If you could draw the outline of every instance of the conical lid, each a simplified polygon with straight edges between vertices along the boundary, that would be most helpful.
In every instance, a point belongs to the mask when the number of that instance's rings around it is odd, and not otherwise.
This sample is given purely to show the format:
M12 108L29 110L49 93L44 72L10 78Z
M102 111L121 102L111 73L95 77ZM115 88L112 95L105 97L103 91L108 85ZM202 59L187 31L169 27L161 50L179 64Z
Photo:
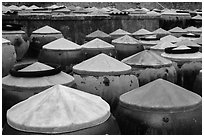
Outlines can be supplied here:
M73 71L76 73L81 74L98 75L119 75L126 74L131 72L131 67L103 53L100 54L95 56L78 64L73 67Z
M59 133L76 131L82 129L89 128L100 124L105 122L110 116L110 108L108 104L98 96L94 95L71 88L60 85L56 85L35 95L15 105L7 111L7 116L8 124L12 127L18 130L22 131L42 133Z
M122 62L132 66L145 67L154 67L167 66L172 65L172 61L171 61L160 56L151 51L147 50L143 50L145 51L142 51L133 55L122 60Z
M179 27L175 27L175 28L169 30L169 32L180 32L185 33L188 32L183 29Z
M149 35L153 34L153 33L145 29L141 29L133 33L131 34L133 35Z
M110 35L106 34L106 33L99 30L97 30L93 32L86 36L87 37L110 37Z
M60 38L47 44L43 46L43 49L60 50L77 50L82 49L80 48L82 47L77 44L64 38Z
M185 29L187 32L201 32L203 31L193 26L191 26Z
M10 41L6 39L2 38L2 44L10 43Z
M11 75L6 75L8 76L3 77L2 82L3 86L8 87L25 88L34 88L47 87L52 86L58 84L62 84L66 85L74 82L74 78L70 75L63 72L61 72L55 75L40 77L31 78L23 77L15 77ZM42 63L38 62L36 62L18 71L28 71L26 72L33 71L40 71L53 69L53 67L51 67Z
M176 46L181 46L182 45L195 47L199 47L201 46L197 44L188 39L184 39L174 44L178 45Z
M147 11L147 15L158 16L162 15L161 14L157 12L153 11L149 11L148 13Z
M193 42L198 44L201 45L202 45L202 37L199 38L194 40L193 41Z
M39 9L39 7L35 5L31 5L33 6L28 7L28 9Z
M161 28L159 28L152 33L157 34L169 34L171 33Z
M120 100L122 104L126 106L143 110L149 110L154 111L163 110L172 112L172 110L178 111L182 111L187 110L201 104L202 100L200 96L192 92L165 80L161 79L158 79L145 85L141 87L135 89L120 96Z
M126 31L121 29L117 29L117 30L109 34L110 35L129 35L132 34Z
M10 10L20 10L20 8L19 7L15 5L12 5L8 7Z
M23 5L18 8L22 9L27 9L28 7L24 5Z
M98 38L95 38L95 39L86 43L81 46L82 48L91 49L112 49L116 48L112 45Z
M57 34L55 33L59 34L60 33L61 35L61 32L47 25L43 27L36 30L31 33L34 34Z
M202 16L200 16L199 14L193 17L192 18L192 19L201 20L202 20Z
M129 44L140 44L142 43L138 40L128 35L126 35L121 37L120 37L114 40L112 40L112 43L116 43Z
M160 41L169 42L175 43L179 41L180 41L180 39L176 37L171 35L167 35L167 36L161 38Z
M171 49L174 50L183 50L192 49L184 45L179 45L181 46L176 46L178 47Z
M177 47L177 45L173 44L170 42L161 42L155 46L150 47L150 49L157 49L164 50L166 48L173 47Z

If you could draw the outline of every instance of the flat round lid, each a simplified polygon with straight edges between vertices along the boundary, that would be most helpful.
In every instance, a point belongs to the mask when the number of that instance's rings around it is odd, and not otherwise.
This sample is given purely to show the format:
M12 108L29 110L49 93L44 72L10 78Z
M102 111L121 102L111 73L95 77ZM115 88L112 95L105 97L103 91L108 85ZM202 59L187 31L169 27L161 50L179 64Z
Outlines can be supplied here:
M162 110L174 112L172 110L184 111L197 106L199 104L201 104L202 100L200 96L192 92L165 80L161 79L158 79L154 81L147 84L143 86L132 90L120 96L120 100L121 104L130 108L136 108L142 110L153 110L151 111L158 110Z
M60 85L56 85L35 95L15 105L7 111L7 120L9 125L14 128L21 131L43 133L59 133L70 132L95 126L105 122L110 116L110 108L108 104L98 96L94 95L75 89L67 87Z
M155 49L164 50L165 48L172 47L177 47L177 45L173 44L170 42L161 42L155 46L150 47L150 49Z
M109 34L110 35L129 35L132 34L126 31L121 29L117 29L117 30Z
M103 53L100 54L95 56L78 64L74 66L73 67L73 72L80 74L93 75L119 75L126 74L131 72L131 67Z
M152 67L167 66L172 65L172 61L171 61L160 56L153 52L148 50L143 50L145 51L142 51L133 55L122 60L122 62L132 66L145 67Z
M112 45L98 38L95 38L95 39L86 43L81 46L82 48L87 49L112 49L116 48Z
M169 42L175 43L179 41L180 41L180 39L176 37L171 35L167 35L167 36L161 38L160 41Z
M156 29L158 30L153 31L153 34L169 34L171 33L161 28Z
M27 88L36 88L52 86L58 84L67 84L72 83L74 82L74 78L70 75L63 72L61 72L55 75L40 77L31 78L23 77L15 77L11 75L8 75L2 78L2 82L3 86L10 87ZM25 71L29 72L36 71L40 71L53 69L53 67L51 67L42 63L38 62L36 62L18 71Z
M2 44L10 43L10 41L6 39L2 38Z
M98 30L95 31L86 36L87 37L103 37L101 38L105 37L109 37L111 36L102 31Z
M182 39L182 40L176 43L174 43L178 46L182 46L182 45L194 47L201 47L201 46L188 39Z
M178 32L182 33L186 33L187 31L179 27L175 27L175 28L169 30L169 32L173 33L176 32L177 33Z
M131 34L134 35L149 35L153 34L153 33L145 29L139 29L139 30Z
M126 35L121 37L120 37L114 40L112 40L112 43L116 43L127 44L140 44L142 43L138 40L128 35Z
M43 46L43 49L60 50L77 50L82 49L80 48L82 47L77 44L64 38L60 38L47 44Z
M57 34L55 33L59 34L57 33L61 34L61 32L47 25L43 27L36 30L31 33L34 34L53 34L51 33Z

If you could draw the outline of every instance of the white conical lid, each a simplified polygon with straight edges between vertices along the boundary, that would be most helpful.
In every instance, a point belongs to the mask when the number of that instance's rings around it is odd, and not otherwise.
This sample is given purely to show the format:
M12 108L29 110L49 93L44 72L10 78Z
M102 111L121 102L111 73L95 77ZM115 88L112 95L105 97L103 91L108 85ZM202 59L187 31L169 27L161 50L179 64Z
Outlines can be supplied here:
M112 45L98 38L95 38L95 39L86 43L81 46L82 48L89 49L112 49L116 48Z
M131 67L103 53L100 54L95 56L78 64L74 66L73 67L73 71L76 73L81 74L98 75L119 75L126 74L131 72Z
M63 72L61 72L55 75L40 77L31 78L23 77L16 77L9 75L3 77L2 82L3 86L8 87L28 88L34 88L47 87L52 86L58 84L63 84L65 85L70 84L74 82L74 78L70 75ZM53 69L53 67L51 67L42 63L38 62L36 62L18 71L40 71Z
M134 35L148 35L153 34L153 33L145 29L139 29L139 30L131 34Z
M175 27L175 28L169 30L169 32L183 32L183 33L187 32L187 31L179 27Z
M191 27L187 27L185 30L189 32L189 31L192 32L202 32L202 30L200 30L200 29L193 26L189 26Z
M110 116L110 108L108 104L98 96L94 95L75 89L67 87L60 85L56 85L35 95L15 105L7 111L7 116L8 124L12 127L18 130L29 132L46 133L57 133L70 132L95 126L105 122Z
M47 25L34 31L33 30L32 34L38 33L36 34L46 34L55 33L53 34L60 33L61 35L61 32Z
M177 47L172 49L173 50L181 50L192 49L184 45L181 45Z
M20 10L20 8L19 7L15 5L12 5L8 7L10 10Z
M202 20L202 16L200 16L199 14L193 17L192 18L192 19L201 20Z
M27 9L28 7L24 5L23 5L18 8L22 9Z
M60 50L77 50L82 49L80 48L82 47L77 44L64 38L60 38L47 44L43 46L43 49Z
M28 7L28 9L39 9L39 7L35 5L31 5L33 6Z
M178 46L184 45L187 46L197 47L201 47L201 46L188 39L182 39L182 40L176 43L174 43Z
M121 29L117 29L117 30L109 34L110 35L129 35L132 34L126 31Z
M159 28L152 33L157 34L169 34L171 33L161 28Z
M2 44L9 43L10 43L10 41L6 39L2 38Z
M160 16L161 14L157 12L153 11L149 11L148 13L147 11L147 15Z
M114 40L112 40L112 43L116 43L129 44L140 44L142 43L138 40L128 35L126 35L121 37L120 37Z
M143 50L145 51L142 51L133 55L122 60L122 62L123 62L129 65L134 66L145 66L143 67L152 66L150 67L165 66L173 64L171 63L173 62L160 56L151 51L147 50Z
M93 32L86 36L87 37L110 37L110 35L106 34L106 33L99 30L97 30Z
M161 42L155 46L150 47L150 49L157 49L164 50L166 48L173 47L177 47L177 45L173 44L170 42Z
M155 110L163 110L172 111L174 110L183 111L201 104L202 100L202 98L198 95L177 85L165 80L161 79L158 79L145 85L141 87L135 89L120 96L120 101L125 105L127 105L131 107L135 107L139 109L146 109L154 111Z
M160 41L169 42L174 42L175 43L179 41L180 39L176 37L171 35L167 35L167 36L161 38Z

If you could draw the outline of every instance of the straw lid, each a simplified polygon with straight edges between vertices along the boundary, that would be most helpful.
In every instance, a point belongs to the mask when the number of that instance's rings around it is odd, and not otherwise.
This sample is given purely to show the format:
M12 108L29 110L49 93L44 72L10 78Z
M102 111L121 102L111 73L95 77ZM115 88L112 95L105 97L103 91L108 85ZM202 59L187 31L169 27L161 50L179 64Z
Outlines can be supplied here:
M34 88L47 87L52 86L58 84L67 84L72 83L74 82L74 78L70 75L63 72L61 72L55 75L40 77L31 78L21 77L15 77L11 75L6 75L8 76L3 77L2 82L3 86L7 87L24 88ZM27 71L25 72L39 71L50 70L54 68L39 62L36 62L18 71Z
M126 35L121 37L120 37L114 40L112 40L112 43L116 43L129 44L140 44L142 43L138 40L128 35Z
M53 34L60 33L61 35L61 32L47 25L43 27L36 30L31 33L34 34L44 34L47 33L45 34L49 33L47 34L51 33L55 33Z
M105 122L110 116L110 108L108 104L98 96L94 95L75 89L67 87L60 85L56 85L39 93L15 105L7 111L7 116L8 124L12 127L16 129L21 131L43 133L59 133L70 132L95 126Z
M197 20L202 20L202 16L200 16L199 14L191 18Z
M182 39L182 40L176 43L174 43L178 46L185 45L186 46L197 47L201 47L201 46L188 39Z
M165 48L172 47L177 47L177 45L173 44L170 42L160 42L160 43L154 46L150 47L150 49L155 49L164 50Z
M153 33L145 29L139 29L139 30L131 34L134 35L148 35L153 34Z
M99 30L97 30L93 32L86 36L87 37L110 37L110 35L106 34L106 33Z
M200 29L193 26L191 26L185 29L187 32L202 32L202 30L200 30Z
M80 48L82 47L77 44L64 38L60 38L47 44L43 46L43 49L58 50L77 50L82 49Z
M12 41L10 41L6 39L2 38L2 44L10 43Z
M169 32L172 32L170 33L175 32L179 32L186 33L187 31L177 26L177 27L174 28L169 30Z
M122 60L122 62L132 66L145 67L152 67L167 66L172 65L172 61L171 61L160 56L151 51L147 50L143 50L145 51L142 51L138 53L126 58Z
M106 75L119 75L126 74L131 72L131 67L103 53L100 54L95 56L78 64L74 66L73 65L73 70L75 73L82 74L97 75L95 76Z
M129 35L132 34L126 31L121 29L117 29L117 30L109 34L110 35Z
M95 39L86 43L81 46L82 48L87 49L112 49L116 48L112 45L98 38L95 38Z
M120 101L122 105L127 106L129 107L127 108L134 108L142 110L147 110L156 111L160 110L165 111L182 111L194 108L199 105L201 105L202 100L200 96L194 93L168 81L162 79L158 79L154 81L147 84L143 86L132 90L120 96Z
M161 38L160 41L168 42L172 42L173 43L174 42L175 43L179 41L180 41L180 39L176 37L171 35L167 35L167 36Z
M161 28L156 29L158 30L153 31L154 34L169 34L171 33Z

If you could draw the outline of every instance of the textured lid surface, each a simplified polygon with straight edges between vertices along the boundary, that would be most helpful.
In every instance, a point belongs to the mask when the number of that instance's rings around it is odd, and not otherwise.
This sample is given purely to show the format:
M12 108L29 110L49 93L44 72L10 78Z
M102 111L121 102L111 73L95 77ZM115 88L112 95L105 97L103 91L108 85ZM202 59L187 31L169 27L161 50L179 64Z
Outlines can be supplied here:
M10 41L6 39L2 38L2 44L9 43L10 43Z
M159 28L152 33L157 34L169 34L171 33L161 28Z
M91 127L98 125L104 122L109 118L110 114L110 108L108 104L98 96L94 95L75 89L67 87L60 85L56 85L35 95L29 98L28 99L17 104L7 111L8 124L14 128L18 130L30 132L47 133L57 133L70 132Z
M9 75L6 76L2 78L2 82L3 86L15 87L24 88L32 88L45 87L54 85L59 84L68 84L73 82L74 80L74 78L70 75L63 72L61 72L55 75L42 77L31 78L17 77L16 77ZM51 67L42 63L38 62L36 62L18 71L28 71L26 72L33 71L40 71L53 69L53 67Z
M148 35L153 34L153 33L145 29L141 29L133 33L131 34L133 35Z
M170 42L161 42L155 46L150 47L150 49L157 49L164 50L165 48L172 47L177 47L177 45L173 44Z
M202 100L200 96L194 93L174 84L165 80L162 79L158 79L154 81L147 84L143 86L132 90L120 96L120 100L123 104L131 107L135 107L139 109L163 110L171 111L174 110L179 110L183 111L183 109L191 108L201 103Z
M43 49L47 49L58 50L73 50L82 49L80 48L82 47L77 44L64 38L60 38L47 44L43 46Z
M47 33L45 34L49 33L47 34L52 33L60 33L61 35L61 32L51 27L46 25L47 26L45 26L34 31L33 30L32 34L38 33L36 34L43 33L41 34Z
M86 36L87 37L109 37L111 36L102 31L98 30L95 31Z
M181 46L182 45L195 47L199 47L201 46L188 39L182 39L182 40L174 44L178 45L176 46Z
M142 51L133 55L122 60L122 62L123 62L129 65L140 66L150 66L154 67L155 65L155 67L160 66L171 65L172 63L173 62L160 56L151 51L147 50L143 50L145 51Z
M94 49L107 49L105 48L110 49L111 48L112 49L116 48L112 45L98 38L95 38L95 39L86 43L81 46L83 48L91 49L89 48Z
M128 35L126 35L121 37L120 37L114 40L112 40L112 43L117 43L130 44L140 44L142 43L138 40Z
M131 67L103 53L100 54L95 56L78 64L74 66L73 67L73 71L79 74L83 74L98 75L108 74L113 75L127 74L127 73L131 72Z
M176 42L180 41L180 39L176 37L171 35L167 35L167 36L161 38L160 41L169 42Z
M179 27L175 27L175 28L169 30L169 32L180 32L184 33L187 32L187 31Z
M117 30L109 34L110 35L129 35L132 34L126 31L121 29L117 29Z

